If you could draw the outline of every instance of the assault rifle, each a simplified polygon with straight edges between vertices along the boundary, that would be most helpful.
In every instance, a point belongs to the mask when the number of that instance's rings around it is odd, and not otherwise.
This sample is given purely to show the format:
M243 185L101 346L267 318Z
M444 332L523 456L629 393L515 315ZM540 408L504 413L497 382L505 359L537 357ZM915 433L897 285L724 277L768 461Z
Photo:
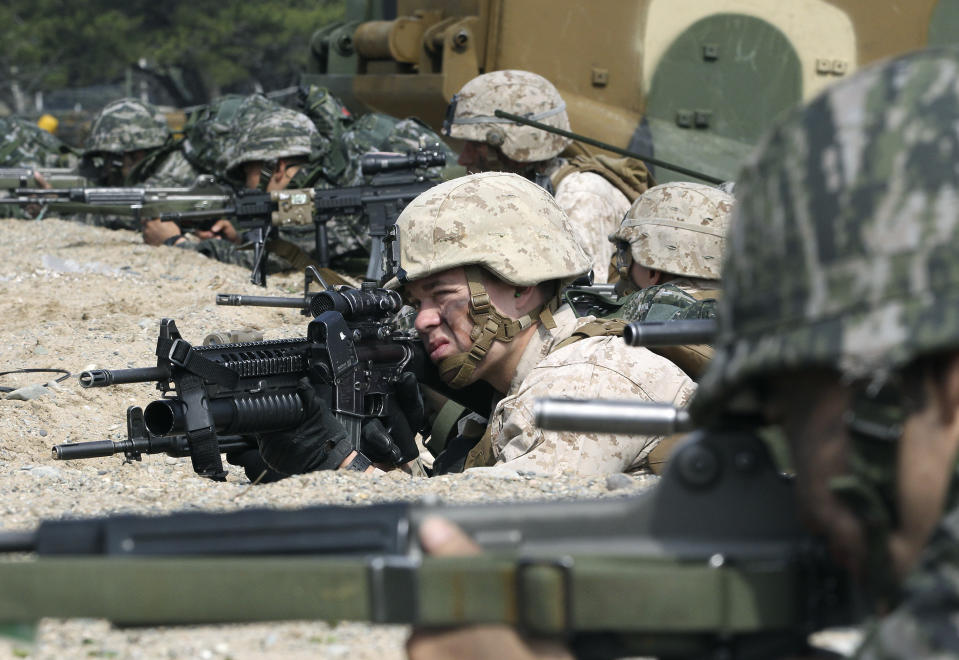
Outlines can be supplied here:
M425 148L406 154L370 154L363 156L361 166L363 173L370 176L369 182L361 186L329 189L321 188L292 189L270 192L246 189L234 191L216 184L213 177L203 174L191 188L73 188L54 190L31 188L16 188L4 202L22 205L41 204L62 212L90 212L129 216L135 219L156 219L175 222L182 228L207 227L220 218L230 219L243 233L244 242L254 250L251 283L264 286L266 282L265 269L269 246L275 227L315 224L316 259L322 268L329 268L330 252L327 223L339 216L361 214L367 217L372 245L366 280L382 280L388 269L384 265L384 240L399 214L411 200L440 181L427 177L426 168L445 165L445 154L437 148Z
M180 456L187 448L196 474L215 480L226 479L220 453L238 448L237 440L221 443L219 435L248 437L255 432L281 430L297 426L304 418L304 405L296 389L301 378L308 378L329 402L336 417L343 425L354 449L359 450L363 423L373 418L386 417L395 412L394 387L397 379L413 358L413 338L390 330L389 320L402 305L399 294L365 282L361 289L328 287L312 297L312 320L308 325L306 337L219 345L193 346L183 339L172 319L162 319L156 347L156 367L115 370L91 370L79 374L81 387L104 387L122 383L154 382L164 396L142 408L134 406L127 410L128 439L124 442L103 441L58 445L52 449L55 459L85 458L122 452L135 460L143 453L169 452ZM310 269L317 280L323 282L315 269Z
M32 552L27 559L0 562L0 623L32 622L41 617L96 617L127 625L158 625L302 619L353 620L434 627L503 623L533 634L561 637L582 657L655 656L661 658L768 658L805 654L808 633L858 619L847 577L828 561L823 544L803 533L796 520L792 481L778 472L749 420L732 420L727 427L693 433L679 447L660 482L634 497L607 500L463 506L399 503L362 507L316 507L294 511L252 510L230 513L179 513L162 517L122 516L86 520L46 521L33 531L0 533L0 552ZM478 556L447 558L424 556L416 532L426 517L444 516L462 526L486 552Z
M364 175L372 175L368 183L360 186L315 191L316 223L316 254L319 265L325 268L329 266L329 252L326 223L338 216L361 213L368 217L371 252L366 275L367 280L385 281L391 277L393 259L386 247L389 231L404 208L416 197L441 181L426 177L425 168L445 165L445 154L437 148L427 148L404 155L394 154L369 154L363 157L361 165Z
M73 169L65 168L19 167L0 167L0 190L12 190L20 188L34 188L38 185L35 178L35 173L39 173L53 189L65 188L76 188L85 186L87 182L86 178L76 173Z
M134 405L127 409L127 440L116 442L108 440L56 445L52 450L54 459L69 460L124 454L127 460L140 460L143 454L165 453L175 457L190 456L195 473L216 480L226 479L220 454L257 446L251 434L295 428L304 419L304 407L297 390L300 379L306 377L330 404L334 413L347 432L352 447L360 450L362 426L374 418L388 418L396 411L395 384L403 370L413 371L420 382L450 394L427 358L419 339L393 329L391 320L403 304L399 294L366 281L360 288L328 286L314 266L306 269L304 295L299 306L311 315L306 337L238 343L192 346L182 338L173 319L162 319L156 349L156 367L113 370L91 370L80 373L79 382L85 388L153 381L164 396L142 408ZM484 409L492 398L492 392L485 384L460 391L452 395L473 408ZM255 297L262 301L278 300L282 307L288 298ZM309 292L313 282L323 285L322 291Z

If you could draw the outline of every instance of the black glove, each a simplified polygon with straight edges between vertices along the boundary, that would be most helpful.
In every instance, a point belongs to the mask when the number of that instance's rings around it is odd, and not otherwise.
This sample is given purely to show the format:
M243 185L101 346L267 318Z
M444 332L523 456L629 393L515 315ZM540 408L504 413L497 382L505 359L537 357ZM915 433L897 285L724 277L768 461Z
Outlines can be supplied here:
M327 401L317 395L314 386L305 377L298 382L298 393L304 406L304 419L296 429L258 434L257 441L260 453L267 464L281 474L289 475L327 469L337 469L346 457L353 451L344 428L335 418Z
M416 434L422 430L426 419L424 403L418 383L413 373L403 372L397 382L395 391L394 406L388 411L386 419L374 419L364 424L361 434L361 443L362 453L375 463L384 463L390 465L399 465L417 458L419 453L415 440Z
M229 464L244 468L245 474L250 481L256 483L268 483L281 480L289 476L277 472L269 467L263 459L258 449L254 447L227 453L226 458Z

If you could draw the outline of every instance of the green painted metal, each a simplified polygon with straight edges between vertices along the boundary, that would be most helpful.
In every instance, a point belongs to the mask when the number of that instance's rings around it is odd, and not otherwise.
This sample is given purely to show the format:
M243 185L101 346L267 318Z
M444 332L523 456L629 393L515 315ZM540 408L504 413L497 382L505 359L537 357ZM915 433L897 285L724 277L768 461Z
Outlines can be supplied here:
M690 167L706 165L707 171L728 179L733 179L743 156L778 116L802 100L801 65L797 54L786 36L772 24L755 17L739 14L715 14L693 24L676 39L662 58L653 76L647 103L647 116L655 149ZM657 178L659 182L677 179L676 175L662 170Z
M732 634L789 629L797 624L797 575L784 564L767 560L718 566L703 562L663 558L609 557L588 555L571 559L557 557L518 563L515 557L491 555L461 558L426 558L415 572L378 580L367 559L239 558L63 558L0 562L0 623L29 623L43 616L105 618L124 625L209 623L305 619L370 621L442 626L481 622L514 624L542 633L607 630L669 634L712 631ZM408 605L381 610L380 606L405 600Z
M928 46L950 46L959 44L959 0L939 0L932 13L928 34Z

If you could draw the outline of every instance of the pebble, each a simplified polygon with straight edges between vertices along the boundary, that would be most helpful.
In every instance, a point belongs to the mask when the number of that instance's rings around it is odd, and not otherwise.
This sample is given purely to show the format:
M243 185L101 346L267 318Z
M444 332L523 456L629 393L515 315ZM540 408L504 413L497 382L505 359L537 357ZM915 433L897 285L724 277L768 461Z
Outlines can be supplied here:
M612 491L627 488L635 483L632 478L624 474L619 474L610 474L606 476L605 483L607 490Z
M63 481L64 475L59 469L51 466L38 466L27 469L32 476L45 479L53 479L59 481Z
M42 384L34 384L19 388L8 393L5 398L9 400L18 400L27 401L36 399L40 397L52 394L49 388Z

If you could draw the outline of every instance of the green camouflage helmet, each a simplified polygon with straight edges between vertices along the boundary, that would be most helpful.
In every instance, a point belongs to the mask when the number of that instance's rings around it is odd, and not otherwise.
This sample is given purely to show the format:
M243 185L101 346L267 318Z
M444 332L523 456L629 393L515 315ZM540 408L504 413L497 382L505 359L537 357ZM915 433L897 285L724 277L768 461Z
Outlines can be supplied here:
M239 137L228 161L227 171L232 177L237 175L235 169L244 163L252 161L262 161L273 162L280 158L309 157L313 151L314 141L318 139L317 129L307 116L299 112L279 105L260 96L255 96L248 99L249 107L241 109L236 121Z
M864 70L830 88L768 135L737 179L737 203L727 240L723 279L725 293L719 307L720 332L714 358L693 402L693 414L703 419L715 414L753 379L797 368L833 367L850 379L881 379L918 356L959 346L959 50L937 49L907 55ZM746 403L741 396L732 405Z
M167 123L156 107L132 98L125 98L113 102L104 107L95 118L85 145L85 154L105 153L120 153L131 151L152 149L163 145L170 135Z
M72 149L57 138L34 123L20 117L0 117L0 166L69 167L76 166L76 158Z
M444 131L451 137L485 143L498 148L510 159L524 163L544 161L556 156L571 143L570 139L528 126L520 125L505 119L495 117L494 112L499 109L568 131L570 127L565 103L554 85L540 75L520 70L504 70L483 74L466 83L451 101Z
M674 182L652 187L635 200L617 231L608 237L615 244L628 244L631 259L643 267L681 276L709 279L719 279L727 224L734 201L733 196L714 187L693 182Z
M397 219L399 238L399 264L405 281L411 281L452 268L469 265L482 266L504 281L517 286L529 286L548 281L574 279L590 270L591 261L580 245L565 213L544 189L520 175L498 172L488 172L462 177L440 184L421 194L407 206Z

